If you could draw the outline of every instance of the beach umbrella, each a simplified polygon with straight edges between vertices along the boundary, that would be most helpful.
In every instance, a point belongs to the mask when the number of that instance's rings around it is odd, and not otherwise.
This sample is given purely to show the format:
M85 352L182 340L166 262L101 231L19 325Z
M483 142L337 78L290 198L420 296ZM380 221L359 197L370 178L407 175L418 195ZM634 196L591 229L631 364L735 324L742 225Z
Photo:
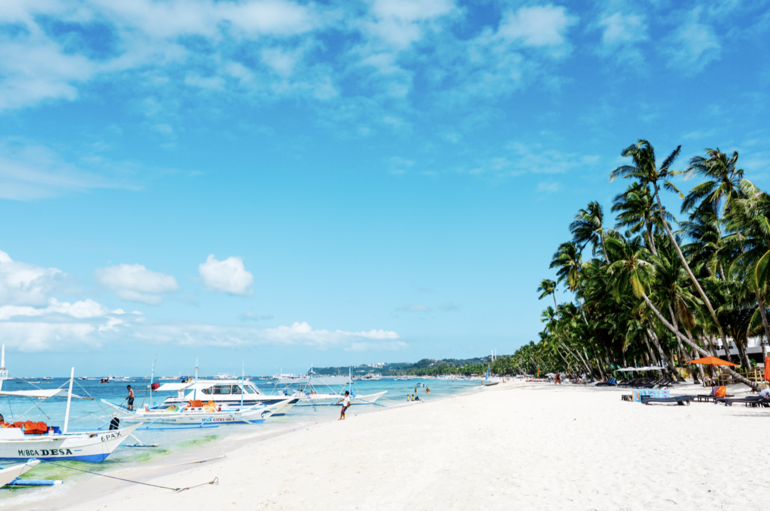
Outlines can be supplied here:
M710 368L711 378L713 378L713 366L737 366L737 364L717 358L717 357L710 356L702 358L689 361L687 363L705 365L711 366Z
M704 365L719 366L737 366L737 364L717 358L717 357L710 356L706 357L689 361L687 363Z

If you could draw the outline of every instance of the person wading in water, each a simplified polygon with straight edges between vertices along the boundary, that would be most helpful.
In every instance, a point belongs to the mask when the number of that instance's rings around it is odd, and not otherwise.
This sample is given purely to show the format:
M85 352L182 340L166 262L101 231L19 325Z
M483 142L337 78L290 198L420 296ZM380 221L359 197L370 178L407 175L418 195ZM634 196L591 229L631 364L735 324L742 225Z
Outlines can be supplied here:
M340 418L337 420L345 420L345 413L348 408L349 408L350 404L350 400L349 391L346 391L344 397L340 400L336 404L342 403L342 408Z
M127 387L129 393L127 397L126 398L128 401L127 406L128 404L127 408L129 411L133 411L134 397L134 392L129 384Z

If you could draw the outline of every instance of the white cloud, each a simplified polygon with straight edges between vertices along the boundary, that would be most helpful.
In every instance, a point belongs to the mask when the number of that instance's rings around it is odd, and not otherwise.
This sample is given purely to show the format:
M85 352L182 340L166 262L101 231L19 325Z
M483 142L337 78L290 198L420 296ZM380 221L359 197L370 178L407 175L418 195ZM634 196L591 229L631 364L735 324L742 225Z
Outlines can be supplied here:
M702 71L709 63L720 58L721 52L721 44L713 28L709 25L699 22L701 11L699 7L688 13L687 19L664 41L665 45L662 51L668 58L668 66L676 69L684 74L692 74Z
M200 264L198 269L203 282L207 289L214 291L222 292L235 295L246 296L250 295L254 292L251 288L253 281L253 275L245 269L242 259L239 257L230 257L219 262L214 255L209 255L206 262Z
M125 300L150 304L158 304L164 299L166 294L179 290L179 285L173 276L153 271L140 264L120 264L94 270L95 275L100 284L114 292L121 298Z
M101 188L134 188L118 181L83 168L88 167L99 169L104 167L119 168L125 166L109 164L96 159L86 160L82 166L68 161L61 155L45 146L18 139L0 139L0 198L15 200L31 200L56 196L66 193L81 192Z
M632 14L623 14L619 12L611 14L606 14L601 17L598 23L603 30L602 37L603 44L610 46L632 43L647 39L647 24L643 16Z
M363 25L368 34L377 38L380 42L396 50L404 50L423 37L427 22L453 13L456 8L452 0L374 0L370 10L372 18Z
M131 335L144 342L152 342L171 343L177 345L203 345L229 347L257 345L290 346L304 346L316 349L371 350L384 350L399 349L405 346L396 332L383 330L357 331L314 329L306 322L296 322L289 326L280 326L275 328L261 329L252 327L203 324L136 324Z
M397 308L398 311L407 312L430 312L431 308L421 303L416 305L404 305Z
M566 44L565 33L569 27L577 22L577 18L567 14L566 9L560 6L547 5L543 6L522 7L514 12L509 12L504 16L498 31L498 36L508 40L519 40L524 46L537 47L560 46Z
M67 275L59 269L53 268L43 268L31 264L13 261L7 253L0 251L0 304L24 305L39 306L46 305L54 292L62 289L67 280Z
M64 302L58 302L55 298L51 298L47 307L39 308L29 306L11 305L6 305L0 306L0 321L20 316L25 317L44 316L54 314L58 314L70 316L74 318L81 319L95 318L104 316L109 312L107 308L100 304L90 299L85 300L72 303Z

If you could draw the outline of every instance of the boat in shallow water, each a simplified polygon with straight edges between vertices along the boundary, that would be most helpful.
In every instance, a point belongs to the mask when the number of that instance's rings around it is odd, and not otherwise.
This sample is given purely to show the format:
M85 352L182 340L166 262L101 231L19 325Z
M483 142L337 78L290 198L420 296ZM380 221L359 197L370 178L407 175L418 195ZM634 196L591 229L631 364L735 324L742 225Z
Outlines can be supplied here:
M0 468L0 487L9 484L28 471L42 462L39 460L30 460L25 463L15 465L4 468Z
M145 406L132 413L121 406L105 400L101 401L124 414L118 417L122 421L147 423L148 430L154 424L189 425L212 424L260 424L276 413L284 414L296 403L296 399L286 399L275 404L267 405L240 406L216 404L212 401L205 403L198 401L192 401L186 406L171 405L166 408L152 408Z
M71 399L93 399L72 394L72 386L74 379L74 367L69 382L69 389L44 389L13 391L3 390L0 380L0 395L9 398L30 398L41 400L67 396L67 404L63 428L49 426L41 422L20 422L4 423L0 431L0 460L27 460L33 458L46 461L72 461L101 462L106 458L142 424L136 424L127 428L104 431L68 432Z

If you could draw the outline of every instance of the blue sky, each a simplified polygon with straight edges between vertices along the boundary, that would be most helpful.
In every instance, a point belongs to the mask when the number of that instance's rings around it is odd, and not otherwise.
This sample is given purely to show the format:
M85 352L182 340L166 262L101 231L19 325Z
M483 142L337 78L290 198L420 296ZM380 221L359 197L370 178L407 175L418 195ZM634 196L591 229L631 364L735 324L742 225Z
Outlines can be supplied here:
M246 370L254 374L321 366L483 355L493 348L504 354L537 337L541 307L534 292L540 280L554 275L547 267L575 212L593 199L608 207L625 184L607 182L623 147L647 137L661 154L683 144L682 164L708 147L739 151L748 178L766 188L770 161L768 115L770 3L758 1L688 2L461 2L449 0L334 2L168 0L107 1L7 0L0 4L0 289L0 333L9 353L9 368L16 374L64 374L74 364L79 374L146 374L156 353L160 374L189 370L198 356L207 372Z

